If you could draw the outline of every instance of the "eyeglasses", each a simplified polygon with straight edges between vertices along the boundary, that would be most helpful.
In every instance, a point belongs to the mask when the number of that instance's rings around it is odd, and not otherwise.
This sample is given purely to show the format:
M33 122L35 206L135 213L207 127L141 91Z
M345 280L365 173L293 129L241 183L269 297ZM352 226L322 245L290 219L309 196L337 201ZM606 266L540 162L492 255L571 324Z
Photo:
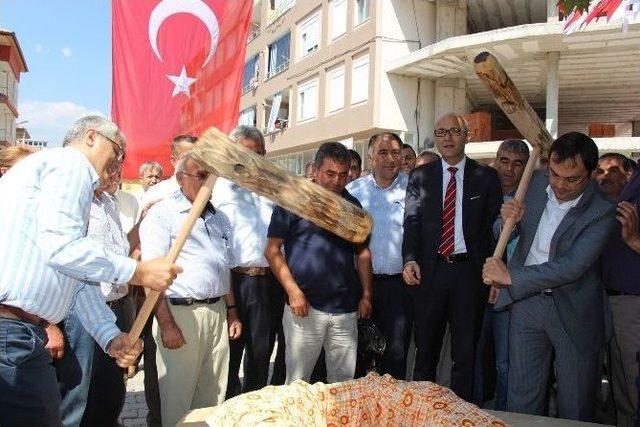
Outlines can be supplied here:
M195 178L200 181L205 181L209 176L210 175L209 172L203 171L201 171L196 174L190 174L186 172L183 171L182 174L188 176Z
M442 128L436 129L434 131L434 135L437 137L442 138L446 137L447 133L451 136L459 136L466 135L467 131L466 129L463 129L455 127L453 128L446 129Z
M566 178L559 175L549 167L547 170L546 174L548 178L557 181L563 182L570 185L574 186L578 185L582 183L589 178L589 174L582 176L575 176Z
M123 149L120 144L116 143L115 141L110 138L99 132L94 130L96 134L97 134L108 140L112 145L112 147L116 155L116 160L121 163L124 159L124 155L125 153Z

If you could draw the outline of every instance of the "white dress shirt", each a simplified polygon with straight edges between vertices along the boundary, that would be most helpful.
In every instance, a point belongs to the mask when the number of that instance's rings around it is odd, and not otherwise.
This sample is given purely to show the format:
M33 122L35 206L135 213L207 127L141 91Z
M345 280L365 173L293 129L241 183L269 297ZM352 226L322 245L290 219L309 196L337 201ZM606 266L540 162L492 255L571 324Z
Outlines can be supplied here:
M125 233L128 233L138 221L140 212L139 203L135 196L122 190L117 189L113 197L119 218L121 226Z
M525 266L542 264L549 261L549 254L551 241L558 227L570 209L576 206L580 201L582 194L574 200L564 202L560 202L549 185L546 189L548 196L548 200L544 211L542 215L531 247L525 261Z
M156 202L164 199L172 195L176 191L180 188L176 178L175 174L167 179L160 182L155 185L150 187L142 196L140 203L140 210L144 209L148 204L152 202Z
M98 174L83 154L71 147L39 151L20 161L0 179L0 197L5 205L0 211L0 303L16 307L55 324L66 318L74 298L79 289L78 280L97 282L127 283L135 272L136 262L130 258L109 252L87 235L88 224L93 193L99 182ZM90 312L105 310L111 312L103 300L96 306L87 306L86 299L78 297L77 306L78 314L81 320L94 317L95 324L86 330L104 347L119 332L115 325L95 316ZM90 288L99 295L98 286L80 286L80 288Z
M383 188L378 186L372 174L365 176L353 181L347 185L347 190L358 199L364 210L373 217L373 226L369 244L372 257L373 274L393 275L402 273L403 264L402 253L403 227L406 190L408 183L408 176L401 172L389 187Z
M207 215L207 221L199 217L175 263L184 269L165 293L167 297L189 297L201 300L226 295L230 290L230 269L234 264L230 243L233 238L231 226L227 217L222 211L216 210L214 215ZM141 256L143 260L166 256L180 231L192 206L192 205L179 189L169 197L155 204L146 215L140 226Z
M108 251L114 254L128 256L129 252L129 242L120 222L120 218L116 204L116 199L111 195L104 191L99 197L95 197L91 206L89 226L87 235L102 245ZM128 287L126 283L122 284L116 284L108 282L100 282L101 293L107 301L115 301L127 295Z
M457 169L455 176L456 180L456 197L455 208L454 231L454 249L453 254L458 254L467 252L463 228L463 196L464 170L466 162L466 156L460 162L454 165L450 165L443 159L441 160L442 166L442 186L442 203L444 209L444 201L446 194L446 189L450 180L451 174L447 169L450 167L456 167Z
M236 264L242 267L268 267L268 263L264 255L267 239L267 233L273 209L273 203L267 199L242 188L228 180L223 178L218 178L213 190L211 202L218 209L226 214L233 228L232 250Z

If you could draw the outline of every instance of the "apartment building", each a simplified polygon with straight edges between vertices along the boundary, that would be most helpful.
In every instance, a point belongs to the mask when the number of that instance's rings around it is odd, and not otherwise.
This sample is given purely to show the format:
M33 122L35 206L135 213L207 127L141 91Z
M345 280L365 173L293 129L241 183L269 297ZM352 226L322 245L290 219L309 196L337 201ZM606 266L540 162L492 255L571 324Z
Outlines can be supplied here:
M472 60L479 51L489 50L499 58L517 85L554 134L575 130L590 133L604 150L621 150L630 155L640 151L640 74L636 71L640 58L640 24L634 21L624 33L619 24L596 22L583 32L565 36L554 0L259 0L254 3L254 14L247 47L239 123L256 125L265 132L268 157L278 164L298 174L323 141L340 141L365 155L366 140L374 133L387 130L395 132L418 150L432 145L433 123L440 114L453 110L467 114L472 128L473 139L484 143L469 145L469 154L477 158L491 158L500 140L520 135L492 100L473 72Z
M15 33L6 30L0 29L0 145L14 145L16 141L16 120L18 117L18 86L21 74L28 71L25 59L22 52Z

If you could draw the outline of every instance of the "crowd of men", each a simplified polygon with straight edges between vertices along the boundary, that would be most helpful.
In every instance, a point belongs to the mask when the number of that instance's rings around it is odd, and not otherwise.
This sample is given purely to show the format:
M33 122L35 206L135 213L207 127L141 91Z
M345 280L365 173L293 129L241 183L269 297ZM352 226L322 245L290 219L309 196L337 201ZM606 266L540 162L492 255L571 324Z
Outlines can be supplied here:
M337 142L323 143L304 173L308 179L367 211L373 219L372 233L364 244L353 244L223 178L217 178L211 197L174 264L165 259L210 172L189 154L198 138L180 134L171 143L172 176L165 180L162 165L151 161L140 165L141 191L133 196L119 189L126 141L113 122L98 116L83 117L67 132L63 147L36 152L15 148L0 150L0 195L6 206L0 213L0 425L116 426L125 398L125 372L137 364L143 351L142 341L130 342L127 332L148 289L162 292L143 334L145 385L149 425L173 426L191 409L214 406L241 393L299 380L338 383L368 373L358 353L358 323L372 318L387 343L375 370L401 380L445 382L460 398L493 409L543 415L548 413L550 387L557 389L556 404L558 417L595 422L603 371L610 377L619 425L635 425L638 408L638 352L640 348L640 239L637 207L640 200L640 177L632 160L619 153L599 154L593 139L574 131L554 140L547 163L535 170L523 201L514 197L530 155L529 145L519 139L504 140L490 166L465 156L470 128L461 114L447 113L434 126L435 151L417 153L394 133L373 134L367 146L368 173L363 173L361 155ZM264 136L253 126L239 126L230 139L259 155L265 156ZM497 239L508 221L515 221L504 257L493 257Z

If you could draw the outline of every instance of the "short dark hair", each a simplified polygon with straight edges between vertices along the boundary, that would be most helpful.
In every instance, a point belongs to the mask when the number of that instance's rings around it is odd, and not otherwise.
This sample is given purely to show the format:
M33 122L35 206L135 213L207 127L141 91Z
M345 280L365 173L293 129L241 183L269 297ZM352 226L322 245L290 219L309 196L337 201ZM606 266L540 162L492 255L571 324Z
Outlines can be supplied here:
M316 169L320 168L326 158L331 159L338 163L345 163L350 164L351 160L350 154L347 148L342 144L338 142L326 142L321 145L315 155L314 162Z
M570 132L561 136L554 141L551 146L549 156L556 162L564 162L579 155L585 167L590 174L597 167L598 159L598 148L592 138L580 132Z
M374 135L370 137L368 144L368 150L371 150L376 142L380 139L386 136L398 142L401 148L404 146L403 142L399 136L395 133L391 132L382 132L380 133L374 134Z
M441 156L435 152L428 150L424 150L416 157L419 158L423 158L430 157L436 160L440 160L441 158Z
M182 134L177 136L172 140L171 147L171 151L173 156L176 156L178 154L177 150L177 146L182 143L185 142L189 143L194 144L197 142L197 137L195 136L190 135L186 134Z
M403 143L401 147L401 149L410 149L413 153L415 157L416 155L416 153L414 149L411 145L404 143Z
M496 155L501 151L507 151L524 155L528 161L530 154L529 148L523 140L519 139L507 139L502 142L497 150Z
M356 160L358 165L358 167L361 171L362 167L362 159L359 153L356 151L352 149L350 149L348 150L350 155L351 161Z
M623 165L624 171L627 172L635 170L636 165L634 161L621 153L614 152L612 153L605 153L600 156L599 160L612 159L618 159Z

